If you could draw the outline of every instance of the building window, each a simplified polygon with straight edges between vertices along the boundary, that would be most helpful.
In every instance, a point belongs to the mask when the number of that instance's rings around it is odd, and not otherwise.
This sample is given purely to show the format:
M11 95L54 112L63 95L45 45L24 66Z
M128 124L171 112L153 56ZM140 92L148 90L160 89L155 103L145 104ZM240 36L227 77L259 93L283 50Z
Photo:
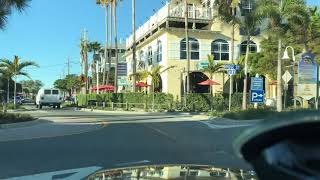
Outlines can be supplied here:
M218 61L225 60L229 60L229 43L227 41L220 39L213 41L211 45L211 53L214 57L214 60L220 60Z
M257 47L256 43L255 43L252 41L250 41L249 44L249 52L252 53L256 53L257 51ZM246 52L247 45L247 41L245 41L241 43L240 47L240 51L241 55L245 54Z
M139 56L138 69L145 69L145 58L144 53L142 50L139 52Z
M148 56L147 57L149 67L151 64L152 66L152 57L153 55L152 48L150 45L148 48Z
M253 0L241 0L241 15L244 16L251 12L252 8L252 4L253 5L251 1Z
M190 54L190 59L195 60L199 60L199 43L197 39L193 38L189 38ZM180 43L180 59L187 59L186 44L186 39L182 39Z
M162 60L162 43L163 42L159 41L157 43L157 57L156 55L157 62L161 62Z

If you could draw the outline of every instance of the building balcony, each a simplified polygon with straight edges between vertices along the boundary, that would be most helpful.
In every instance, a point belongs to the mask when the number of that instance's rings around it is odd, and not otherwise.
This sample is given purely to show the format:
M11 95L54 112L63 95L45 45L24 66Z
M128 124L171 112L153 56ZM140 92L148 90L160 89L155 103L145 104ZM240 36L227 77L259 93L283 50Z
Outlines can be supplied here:
M153 31L169 19L179 21L184 21L185 15L185 7L183 3L175 4L176 3L172 4L167 3L167 4L157 11L154 15L149 18L149 20L136 30L136 41L138 41ZM202 21L201 20L209 22L213 19L213 12L211 7L204 7L201 5L189 5L188 8L188 14L189 20L190 22L198 20ZM126 49L130 48L131 47L133 42L133 38L132 33L126 40Z

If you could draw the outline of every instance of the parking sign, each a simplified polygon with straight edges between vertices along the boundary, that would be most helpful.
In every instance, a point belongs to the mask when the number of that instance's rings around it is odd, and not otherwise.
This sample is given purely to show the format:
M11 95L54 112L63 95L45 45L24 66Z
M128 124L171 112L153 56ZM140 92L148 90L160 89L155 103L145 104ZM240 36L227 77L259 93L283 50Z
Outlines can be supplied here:
M251 103L264 103L264 90L251 90L250 93L250 99Z

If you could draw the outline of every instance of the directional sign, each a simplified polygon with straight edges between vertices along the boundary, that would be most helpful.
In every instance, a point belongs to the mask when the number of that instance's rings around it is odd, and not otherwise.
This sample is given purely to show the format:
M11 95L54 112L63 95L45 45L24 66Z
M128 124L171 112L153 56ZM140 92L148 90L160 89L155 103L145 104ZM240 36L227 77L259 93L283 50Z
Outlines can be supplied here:
M251 78L251 90L263 90L263 78L261 78L253 77L255 78Z
M251 103L264 103L264 90L251 90L250 93L250 99Z
M292 75L290 74L288 70L287 70L282 77L282 78L284 81L286 85L292 78Z

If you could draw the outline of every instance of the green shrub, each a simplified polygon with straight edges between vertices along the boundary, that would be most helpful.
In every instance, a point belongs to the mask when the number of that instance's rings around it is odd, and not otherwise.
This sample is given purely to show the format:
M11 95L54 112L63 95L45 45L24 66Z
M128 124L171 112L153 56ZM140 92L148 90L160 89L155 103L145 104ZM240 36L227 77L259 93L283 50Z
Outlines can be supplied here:
M22 114L6 113L0 113L0 124L5 124L12 123L23 122L35 120L36 119L31 116L27 114Z

